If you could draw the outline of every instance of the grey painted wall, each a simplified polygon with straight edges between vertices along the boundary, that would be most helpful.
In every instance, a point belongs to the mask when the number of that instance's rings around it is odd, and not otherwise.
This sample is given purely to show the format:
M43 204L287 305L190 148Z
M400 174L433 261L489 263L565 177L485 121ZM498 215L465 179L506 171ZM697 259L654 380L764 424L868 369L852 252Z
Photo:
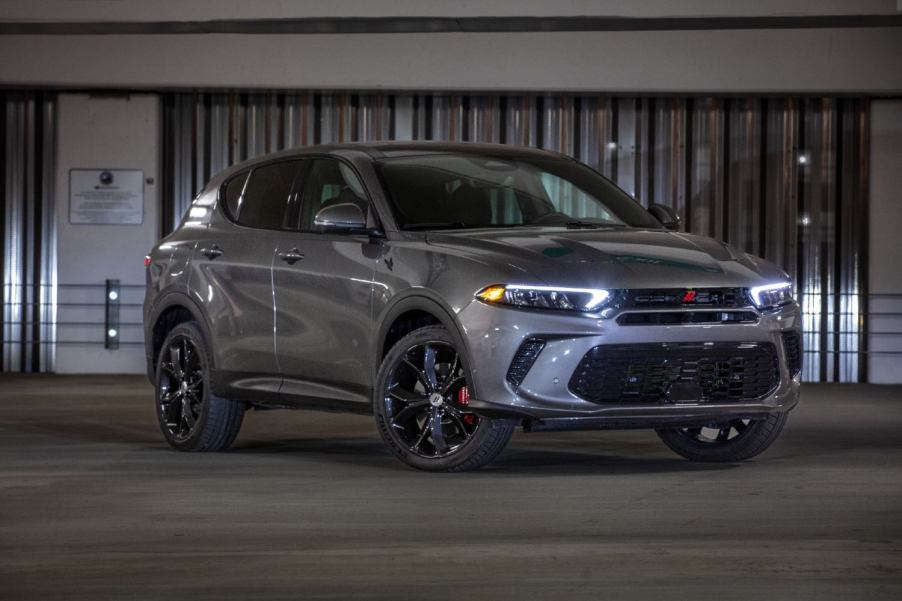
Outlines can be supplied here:
M0 83L21 86L47 85L108 88L211 87L247 88L492 90L632 92L733 92L902 93L902 36L899 28L869 28L861 29L820 29L602 32L385 34L335 35L0 35L0 55L16 59L0 61Z
M869 346L871 351L887 351L899 353L891 355L873 354L870 359L870 381L877 383L902 383L902 335L891 333L902 333L902 100L872 102L871 125L870 222L870 262L869 279L872 296L869 309L875 313L891 313L895 315L871 315L869 322L870 337Z
M102 344L71 344L72 341L102 341L104 337L104 320L105 279L119 279L123 285L139 286L123 289L120 302L126 305L143 302L144 277L143 258L158 239L160 105L158 96L145 94L111 97L96 97L83 94L60 94L58 102L58 147L56 201L58 232L58 323L89 322L96 325L81 326L59 325L57 331L58 345L55 370L59 373L137 373L143 370L144 347L134 343L143 341L141 327L123 325L120 329L122 345L119 350L105 350ZM69 171L74 168L102 168L139 169L155 183L145 185L144 219L142 225L77 225L69 223ZM120 314L123 324L141 323L140 307L123 307ZM69 303L97 304L91 307L70 305Z
M247 18L347 17L474 16L609 16L632 17L679 17L894 14L898 9L897 0L708 0L542 0L340 0L306 0L302 2L281 0L256 0L252 2L225 2L221 0L155 0L151 2L128 2L104 0L4 0L0 9L7 20L46 20L50 14L54 20L101 20L112 21L193 20Z

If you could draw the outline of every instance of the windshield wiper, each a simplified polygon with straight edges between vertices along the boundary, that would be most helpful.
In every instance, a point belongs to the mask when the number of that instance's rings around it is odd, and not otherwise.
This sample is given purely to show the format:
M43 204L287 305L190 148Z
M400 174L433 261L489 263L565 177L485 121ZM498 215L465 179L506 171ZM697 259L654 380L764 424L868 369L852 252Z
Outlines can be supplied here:
M461 222L421 222L406 224L401 228L404 230L418 230L441 229L460 229L468 227L465 223Z
M566 227L569 229L588 229L611 228L627 227L621 224L607 223L592 222L576 220L566 222Z

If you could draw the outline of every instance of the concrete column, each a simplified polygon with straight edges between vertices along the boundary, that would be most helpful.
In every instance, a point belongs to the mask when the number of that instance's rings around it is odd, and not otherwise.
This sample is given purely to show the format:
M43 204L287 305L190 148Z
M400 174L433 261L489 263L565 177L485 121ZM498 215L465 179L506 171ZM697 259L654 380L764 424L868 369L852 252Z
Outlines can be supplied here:
M874 100L871 105L870 150L870 225L869 250L870 316L868 325L869 335L868 347L872 351L894 352L899 354L872 354L869 359L869 381L875 383L902 383L902 333L902 313L902 212L902 100Z
M58 267L58 320L56 371L60 373L138 373L144 371L143 336L141 327L144 275L143 258L158 239L160 213L159 191L160 101L158 96L147 94L113 95L61 94L59 98L57 179ZM75 224L70 222L70 169L142 169L144 180L143 223L130 225ZM115 350L104 349L104 284L106 279L119 279L122 285L121 304L120 348ZM83 322L88 325L66 325Z

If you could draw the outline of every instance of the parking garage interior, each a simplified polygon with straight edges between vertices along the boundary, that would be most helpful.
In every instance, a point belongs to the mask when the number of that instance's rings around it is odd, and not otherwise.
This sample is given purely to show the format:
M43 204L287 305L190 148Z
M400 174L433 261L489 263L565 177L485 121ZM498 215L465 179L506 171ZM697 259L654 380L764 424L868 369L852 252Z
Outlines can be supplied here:
M739 599L899 599L902 591L902 245L902 6L897 0L745 2L510 1L421 3L403 0L221 3L210 0L140 2L8 0L0 4L0 225L3 229L0 405L0 598L545 599L650 598L725 595ZM686 232L709 236L776 263L790 276L802 314L802 399L773 448L743 464L695 464L670 455L651 430L518 433L496 462L478 473L418 473L393 460L368 416L308 411L252 411L230 451L212 454L176 453L160 438L146 362L142 317L146 254L176 227L208 180L232 165L270 153L310 145L382 141L491 142L552 150L585 162L642 204L672 206ZM97 173L130 182L129 209L100 219L85 202L84 181Z

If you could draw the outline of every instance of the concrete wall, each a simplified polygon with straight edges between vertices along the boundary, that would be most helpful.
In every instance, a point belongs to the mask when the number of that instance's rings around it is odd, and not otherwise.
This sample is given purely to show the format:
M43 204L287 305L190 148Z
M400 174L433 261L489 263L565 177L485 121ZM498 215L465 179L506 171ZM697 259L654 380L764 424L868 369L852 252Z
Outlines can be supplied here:
M869 320L869 348L873 351L888 351L900 353L892 355L872 354L869 359L869 381L876 383L902 383L902 335L893 335L902 332L902 100L873 101L871 111L870 202L869 279L872 296L869 308L872 313L888 313L892 315L872 315Z
M24 20L138 21L235 19L248 18L359 17L436 17L527 16L608 16L642 18L647 17L742 17L893 14L897 11L900 0L671 0L362 0L257 0L244 2L216 0L156 0L152 2L100 0L3 0L0 11L6 20Z
M143 340L141 328L126 324L141 323L141 308L122 306L120 336L123 345L117 350L105 350L101 344L69 344L73 341L102 341L104 337L104 283L106 279L119 279L123 285L141 286L136 288L123 288L120 302L126 305L143 302L144 277L143 258L158 239L159 223L158 206L160 111L159 98L154 95L92 96L81 94L63 94L59 96L58 131L57 196L59 305L57 321L63 324L74 322L90 322L101 325L82 326L58 325L57 338L61 343L57 348L56 371L60 373L135 373L143 370L143 346L128 343ZM69 171L74 168L98 168L141 169L153 183L145 182L144 219L142 225L77 225L69 223ZM72 306L68 303L88 303L96 306ZM85 283L94 287L79 287Z
M313 35L190 34L174 35L0 35L0 56L16 58L0 62L0 84L25 86L44 85L109 88L230 87L333 89L535 90L631 92L902 93L902 37L898 28L868 28L860 29L800 29L684 31Z

